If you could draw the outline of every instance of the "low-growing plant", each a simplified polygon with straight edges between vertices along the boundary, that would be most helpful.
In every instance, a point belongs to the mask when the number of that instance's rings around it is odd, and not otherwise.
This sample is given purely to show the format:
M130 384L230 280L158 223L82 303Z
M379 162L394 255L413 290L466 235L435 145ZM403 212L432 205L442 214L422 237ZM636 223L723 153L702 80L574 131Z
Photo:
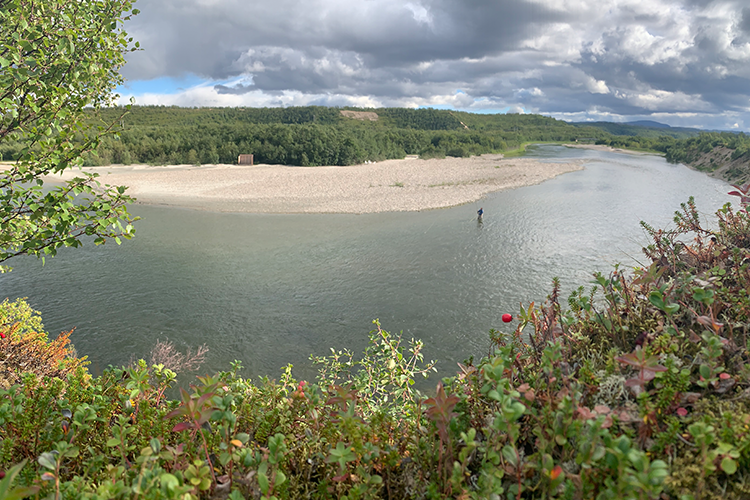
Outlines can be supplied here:
M393 411L406 414L413 412L419 399L423 396L414 386L416 377L428 378L429 374L436 371L434 360L424 364L423 345L422 341L411 339L406 347L401 335L394 335L382 329L378 320L373 320L376 328L369 333L369 344L360 360L355 358L349 350L337 351L331 348L332 354L327 357L310 356L311 361L320 366L318 380L322 387L351 385L359 394L368 414L383 410Z

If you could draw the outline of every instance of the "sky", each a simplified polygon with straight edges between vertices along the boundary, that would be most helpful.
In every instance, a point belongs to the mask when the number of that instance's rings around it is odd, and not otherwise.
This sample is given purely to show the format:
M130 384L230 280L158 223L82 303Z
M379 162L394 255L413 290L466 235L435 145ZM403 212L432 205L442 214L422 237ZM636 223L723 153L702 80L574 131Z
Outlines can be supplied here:
M651 120L675 126L744 131L750 130L750 1L738 0L136 0L140 13L123 26L142 48L129 54L122 73L127 83L118 89L121 104L134 98L136 104L199 107L270 107L285 106L428 107L484 113L537 113L568 121L626 121Z

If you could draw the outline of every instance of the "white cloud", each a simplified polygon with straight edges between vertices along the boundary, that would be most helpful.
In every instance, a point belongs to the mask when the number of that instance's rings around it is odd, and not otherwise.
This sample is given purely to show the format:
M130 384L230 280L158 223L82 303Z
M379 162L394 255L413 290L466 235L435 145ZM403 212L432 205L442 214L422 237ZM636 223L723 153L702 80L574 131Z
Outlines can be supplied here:
M126 27L145 49L129 55L124 75L132 80L191 74L206 78L205 86L181 91L137 96L139 103L218 106L315 104L451 106L463 109L525 109L561 116L611 117L644 116L664 112L669 120L685 120L676 113L695 113L698 118L724 124L728 113L741 114L726 126L744 123L750 96L750 11L741 0L450 0L284 0L249 2L242 0L138 0L139 15Z
M596 80L592 77L588 77L586 82L587 90L592 93L599 94L609 94L610 90L605 81L601 80Z
M404 7L409 10L412 14L415 21L421 24L425 24L433 28L433 19L428 9L421 4L417 3L407 2Z

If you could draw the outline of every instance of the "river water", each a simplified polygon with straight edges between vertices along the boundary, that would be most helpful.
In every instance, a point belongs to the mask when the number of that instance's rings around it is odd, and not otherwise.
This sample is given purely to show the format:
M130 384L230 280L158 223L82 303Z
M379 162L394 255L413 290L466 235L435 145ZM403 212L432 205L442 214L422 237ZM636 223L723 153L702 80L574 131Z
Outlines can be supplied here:
M201 374L229 368L229 361L242 360L246 377L278 376L281 367L292 362L297 379L312 379L315 371L307 357L328 354L329 348L363 350L374 319L379 318L384 329L424 340L426 358L437 360L441 377L455 373L457 362L487 354L489 329L512 331L514 323L503 325L502 313L517 314L519 303L540 302L550 293L552 277L559 277L565 294L580 285L589 286L594 271L608 272L616 262L631 267L645 261L639 249L649 241L639 225L641 219L656 227L667 227L679 205L693 195L704 218L712 222L715 210L734 197L728 196L729 185L653 155L634 155L542 145L529 148L527 156L555 162L579 157L591 160L582 171L566 174L536 186L495 193L478 202L453 208L421 212L354 215L285 215L216 213L161 207L134 206L131 211L144 219L137 223L137 237L123 244L66 249L43 266L37 259L15 259L13 273L0 276L0 297L26 297L42 314L47 331L53 334L76 327L72 339L80 355L88 355L93 373L146 356L157 340L171 340L182 350L206 344L210 350ZM484 208L484 222L476 221L476 210Z

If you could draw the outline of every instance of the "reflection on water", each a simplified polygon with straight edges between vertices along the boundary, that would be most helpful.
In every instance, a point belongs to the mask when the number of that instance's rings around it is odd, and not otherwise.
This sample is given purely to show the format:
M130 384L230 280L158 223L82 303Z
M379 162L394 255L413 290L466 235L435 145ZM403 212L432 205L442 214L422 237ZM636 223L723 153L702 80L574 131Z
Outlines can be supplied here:
M583 157L591 160L582 171L566 174L537 186L495 193L476 203L448 209L411 213L348 215L286 215L226 214L136 205L132 211L142 217L135 239L122 245L65 251L42 267L35 259L16 260L14 272L0 277L2 296L25 296L41 312L50 333L77 327L72 338L80 354L88 355L94 370L147 355L157 339L170 339L182 348L207 344L210 350L205 372L228 368L229 360L242 360L247 376L278 375L280 367L291 362L298 378L310 378L314 373L307 356L327 354L330 347L363 350L374 318L379 318L384 328L426 341L426 358L436 359L444 376L453 372L458 361L487 353L489 329L512 330L499 319L504 312L517 312L520 304L544 300L553 277L559 277L565 291L590 283L592 271L608 271L617 261L632 267L641 258L640 247L648 241L638 225L641 219L657 227L667 225L681 202L694 194L699 209L710 219L713 212L729 199L728 185L655 156L621 154L538 145L527 155L551 161ZM480 206L485 210L481 221L476 218Z

